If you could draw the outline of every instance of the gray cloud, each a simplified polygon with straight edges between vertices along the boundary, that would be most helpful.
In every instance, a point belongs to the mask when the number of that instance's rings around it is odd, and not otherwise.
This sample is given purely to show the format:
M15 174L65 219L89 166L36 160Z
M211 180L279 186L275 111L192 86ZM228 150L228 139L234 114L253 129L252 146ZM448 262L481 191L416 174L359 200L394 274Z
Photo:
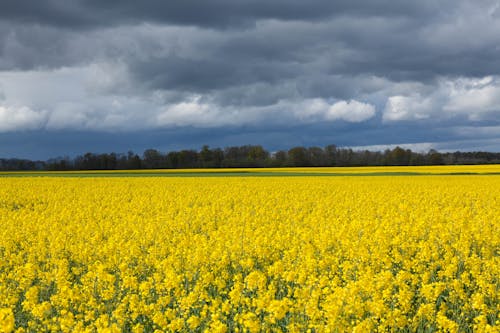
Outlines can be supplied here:
M484 125L495 126L500 120L500 6L498 0L424 1L284 1L229 1L104 1L50 0L43 3L24 0L4 0L0 5L0 132L13 133L23 130L63 131L68 130L121 132L196 128L200 131L210 129L226 138L233 128L251 132L263 127L271 133L282 133L293 128L303 128L303 135L317 137L306 142L328 141L319 129L309 130L317 124L333 127L340 125L349 128L346 145L365 146L355 136L364 138L366 129L359 124L367 124L383 129L369 144L420 143L405 133L423 126L433 128L455 142L474 139L469 128L481 129ZM422 135L417 139L426 144L439 141ZM468 128L468 134L458 135L463 128Z
M204 1L195 0L177 1L147 0L139 2L131 0L120 1L114 0L105 1L93 0L49 0L42 3L28 0L3 0L2 5L2 10L0 18L14 22L37 23L65 28L84 29L91 29L96 27L113 25L134 24L145 22L220 28L237 27L246 27L254 24L258 20L267 19L290 20L319 20L341 15L370 16L425 16L430 15L446 5L444 1L439 4L429 0L417 2L408 1L395 3L388 0L376 0L368 2L357 0L339 0L335 1L319 0L305 2L298 0L279 0L270 2L265 0L241 1L222 0Z

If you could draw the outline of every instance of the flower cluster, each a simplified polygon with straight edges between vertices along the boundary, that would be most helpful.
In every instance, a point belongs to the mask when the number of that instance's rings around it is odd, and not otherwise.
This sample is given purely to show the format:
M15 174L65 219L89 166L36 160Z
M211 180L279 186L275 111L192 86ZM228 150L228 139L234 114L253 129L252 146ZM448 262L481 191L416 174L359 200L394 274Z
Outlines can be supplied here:
M498 332L500 307L500 176L430 176L262 177L162 177L62 178L53 177L0 178L0 332L202 332L262 332L267 331L310 332L359 332L382 331L405 332Z

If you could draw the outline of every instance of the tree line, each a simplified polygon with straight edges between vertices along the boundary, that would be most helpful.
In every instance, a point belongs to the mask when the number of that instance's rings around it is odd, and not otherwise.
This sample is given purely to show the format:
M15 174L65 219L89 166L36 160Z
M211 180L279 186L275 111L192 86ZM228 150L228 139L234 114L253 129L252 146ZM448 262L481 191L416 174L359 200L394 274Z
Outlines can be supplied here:
M25 159L0 159L0 170L5 171L49 170L56 171L87 170L161 169L192 168L230 168L253 167L304 167L337 166L384 166L427 165L480 164L500 164L500 153L486 152L451 152L441 153L433 149L426 152L416 152L398 147L381 151L357 150L329 145L325 147L307 147L299 146L286 150L280 150L272 153L259 145L249 145L220 148L211 148L206 145L199 150L185 150L164 152L154 149L146 149L141 156L131 151L125 154L121 153L88 153L72 158L67 157L51 159L44 161L33 161Z

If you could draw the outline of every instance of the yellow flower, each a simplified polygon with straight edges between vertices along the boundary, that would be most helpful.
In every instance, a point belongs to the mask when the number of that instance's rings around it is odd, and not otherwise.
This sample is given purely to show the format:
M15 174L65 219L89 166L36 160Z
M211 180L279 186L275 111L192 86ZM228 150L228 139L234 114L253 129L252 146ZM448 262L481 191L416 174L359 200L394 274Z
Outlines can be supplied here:
M191 316L187 321L187 323L189 327L191 330L194 330L198 327L200 323L201 322L200 317L196 316Z
M12 309L8 308L1 308L0 311L0 332L3 333L9 333L13 331L15 326L15 320L14 315Z
M500 193L500 177L495 175L419 176L353 176L357 172L413 171L434 173L463 171L498 172L499 166L467 166L467 167L299 169L303 172L350 173L350 177L102 177L88 178L66 177L0 178L0 329L5 332L42 331L111 332L130 327L132 331L188 331L193 330L254 332L280 330L295 332L426 330L457 331L458 325L465 331L494 332L499 324L492 321L500 303L497 282L500 271L498 263L500 216L497 212ZM297 172L297 169L280 169L281 172ZM16 318L25 329L15 327ZM475 318L472 323L463 318Z

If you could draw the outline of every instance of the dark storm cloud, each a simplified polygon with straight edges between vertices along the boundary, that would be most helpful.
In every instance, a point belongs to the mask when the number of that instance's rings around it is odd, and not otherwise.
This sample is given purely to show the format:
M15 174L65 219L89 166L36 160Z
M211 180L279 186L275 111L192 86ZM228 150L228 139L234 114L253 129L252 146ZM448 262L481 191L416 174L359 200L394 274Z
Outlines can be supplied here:
M267 63L265 62L246 65L238 60L234 59L213 58L207 59L197 59L183 58L176 56L169 56L169 57L158 59L150 59L147 61L134 63L131 69L137 76L138 80L147 81L152 88L161 89L178 89L196 92L202 92L230 87L236 85L245 85L257 82L265 82L272 84L279 80L296 77L297 73L293 65L284 63Z
M469 140L496 140L499 136L490 131L487 138L471 135L472 129L497 124L500 112L500 3L496 0L389 1L331 0L304 1L292 0L131 1L65 0L2 0L0 7L0 133L15 133L10 142L30 136L20 130L47 131L42 142L49 146L52 133L56 142L65 141L70 129L84 132L67 142L83 151L86 144L96 151L100 142L84 139L89 132L122 131L119 135L103 134L101 138L112 144L101 148L109 151L121 141L132 148L157 147L162 135L169 140L190 146L204 141L223 147L224 142L274 144L278 142L305 144L337 143L348 146L375 144L434 142ZM132 145L133 139L126 131L148 131L156 133L138 145ZM27 150L40 149L24 145Z
M28 22L68 28L91 28L98 26L117 25L144 22L153 22L170 24L191 25L203 27L225 28L233 26L240 27L255 23L258 19L301 20L318 20L337 15L388 16L396 15L409 16L416 15L420 16L427 15L438 9L434 1L401 1L397 2L386 0L360 1L346 0L336 1L320 0L312 1L290 0L278 0L274 1L260 0L249 1L217 0L206 1L196 0L173 1L153 0L136 1L132 0L109 0L105 1L95 0L52 0L42 1L20 0L3 0L0 18L13 22Z
M191 80L191 86L199 82L201 88L206 88L206 77L219 78L221 85L258 80L267 80L282 76L300 78L302 73L313 73L339 75L377 75L397 81L412 80L428 80L440 75L463 76L481 76L498 74L500 70L500 53L496 27L485 21L480 13L492 18L496 15L488 1L467 2L447 1L264 1L52 1L45 2L20 0L15 1L7 0L0 5L0 20L4 21L0 31L1 69L69 66L73 63L92 62L97 57L122 58L131 66L140 80L150 75L152 85L168 88L179 78L181 87ZM192 47L193 54L159 56L152 54L161 47L158 42L173 43L172 36L150 35L135 35L132 27L143 22L167 26L177 24L205 28L226 28L212 35L211 44L198 40L196 34L179 32L178 38ZM143 54L130 53L129 47L143 48ZM110 43L98 42L103 34L108 36ZM212 80L212 85L218 85L218 80ZM251 24L239 29L244 22ZM175 72L170 75L164 74L169 70Z

